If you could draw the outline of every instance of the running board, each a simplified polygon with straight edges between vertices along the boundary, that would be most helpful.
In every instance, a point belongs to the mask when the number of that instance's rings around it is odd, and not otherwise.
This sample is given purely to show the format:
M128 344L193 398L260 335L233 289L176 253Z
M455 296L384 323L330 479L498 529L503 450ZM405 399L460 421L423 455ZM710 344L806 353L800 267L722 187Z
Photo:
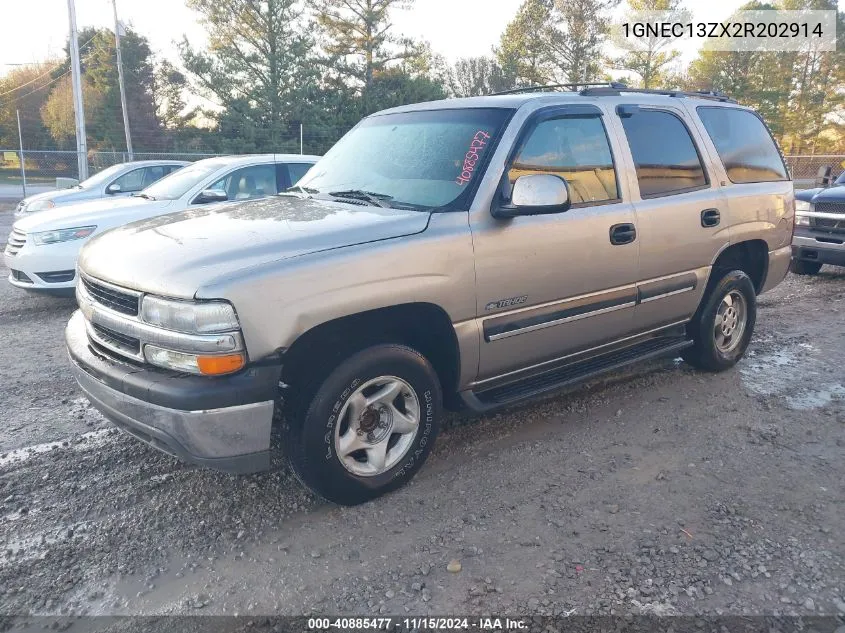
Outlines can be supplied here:
M626 366L672 354L691 346L693 341L678 337L661 337L651 339L617 351L561 366L543 373L530 376L518 381L477 391L465 391L460 394L465 404L473 411L482 412L522 401L552 391L581 382Z

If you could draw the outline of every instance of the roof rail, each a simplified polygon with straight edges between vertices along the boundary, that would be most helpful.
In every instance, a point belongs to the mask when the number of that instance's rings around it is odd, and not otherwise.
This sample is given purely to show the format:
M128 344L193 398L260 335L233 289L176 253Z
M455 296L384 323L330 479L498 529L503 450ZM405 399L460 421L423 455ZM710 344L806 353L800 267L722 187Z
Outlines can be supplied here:
M686 97L706 99L724 102L736 103L738 102L720 91L691 91L660 89L651 89L629 88L623 84L617 84L612 87L606 87L588 88L581 90L579 94L586 96L615 96L624 93L651 94L668 96L673 97Z
M545 92L563 89L573 92L577 92L583 96L617 96L623 93L652 94L674 97L688 97L713 100L723 102L737 103L738 102L720 91L686 91L680 90L629 88L625 83L609 81L604 82L567 83L529 86L494 93L490 96L506 95L533 92Z
M528 86L492 93L488 96L494 96L516 94L527 92L541 92L552 91L563 88L573 92L586 90L591 88L626 89L625 84L614 82L581 82L579 83L566 83Z

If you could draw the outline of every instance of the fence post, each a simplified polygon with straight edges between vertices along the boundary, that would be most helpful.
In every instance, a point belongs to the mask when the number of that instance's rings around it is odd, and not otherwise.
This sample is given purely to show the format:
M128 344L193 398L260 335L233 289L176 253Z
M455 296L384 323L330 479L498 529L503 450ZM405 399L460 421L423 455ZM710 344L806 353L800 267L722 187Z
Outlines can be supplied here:
M304 154L303 133L303 124L304 123L300 122L300 154L302 155Z
M26 184L25 159L22 140L22 134L19 111L17 108L16 113L19 137L20 161L22 180L23 199L27 197Z

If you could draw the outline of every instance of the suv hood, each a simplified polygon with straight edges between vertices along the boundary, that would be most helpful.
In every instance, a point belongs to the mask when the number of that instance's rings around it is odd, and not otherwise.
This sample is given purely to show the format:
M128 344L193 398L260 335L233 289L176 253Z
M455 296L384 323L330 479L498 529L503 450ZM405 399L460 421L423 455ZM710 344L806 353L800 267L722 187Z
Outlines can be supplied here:
M167 207L174 201L168 200L150 200L138 197L98 199L69 205L27 215L15 222L14 227L26 233L92 225L96 225L98 233L102 231L125 223L159 214L166 213Z
M114 230L92 240L83 248L78 265L87 274L126 287L167 296L192 298L201 287L245 268L317 252L420 233L426 229L430 216L429 212L362 206L326 200L277 196L259 200L202 207L136 222Z

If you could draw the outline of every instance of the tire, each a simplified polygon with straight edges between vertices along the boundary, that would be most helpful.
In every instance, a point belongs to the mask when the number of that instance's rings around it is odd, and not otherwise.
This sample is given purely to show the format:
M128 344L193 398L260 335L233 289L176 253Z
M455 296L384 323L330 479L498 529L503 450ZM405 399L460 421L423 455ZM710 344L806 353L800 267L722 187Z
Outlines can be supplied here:
M789 270L793 273L799 275L814 275L818 273L822 267L822 263L818 262L813 262L793 259L790 264Z
M683 351L682 356L686 362L697 368L709 371L723 371L733 366L743 357L751 338L756 320L756 292L750 278L743 271L735 270L723 274L713 283L709 284L698 310L688 326L688 333L694 342L693 346ZM719 326L716 318L720 318Z
M366 348L348 357L322 379L317 379L296 410L290 412L285 429L284 448L293 472L306 487L327 500L343 505L359 504L401 487L413 477L425 461L437 436L442 412L442 396L438 376L426 358L411 348L395 344L381 344Z

